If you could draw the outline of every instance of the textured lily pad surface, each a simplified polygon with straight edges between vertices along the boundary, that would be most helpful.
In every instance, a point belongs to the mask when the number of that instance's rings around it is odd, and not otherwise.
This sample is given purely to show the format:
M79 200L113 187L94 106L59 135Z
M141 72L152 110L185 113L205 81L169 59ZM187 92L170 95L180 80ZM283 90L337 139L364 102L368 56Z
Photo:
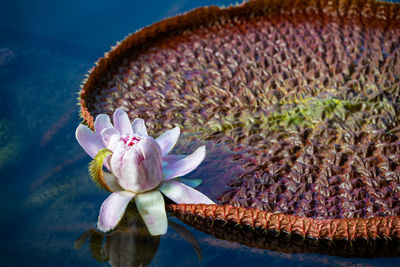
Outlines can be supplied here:
M132 119L138 117L145 119L151 133L155 135L168 128L179 126L185 133L200 133L192 138L226 144L236 153L235 160L245 172L233 176L226 191L219 192L218 203L227 207L242 207L253 212L282 213L286 219L293 215L304 224L308 221L321 224L337 219L340 223L335 230L344 232L337 237L330 231L319 231L317 236L303 230L304 236L337 239L352 239L356 237L371 238L382 237L399 239L400 191L400 104L400 5L370 1L255 1L224 9L214 7L197 9L184 15L162 21L131 35L109 53L92 71L81 92L81 113L88 125L92 126L94 117L102 112L110 114L121 105ZM356 229L368 218L378 218L374 228L366 227L365 237L358 229L353 237L346 222L353 217ZM278 231L293 231L282 228L279 220L271 227ZM268 223L259 227L271 230ZM237 216L230 219L241 223ZM254 224L256 216L248 224Z

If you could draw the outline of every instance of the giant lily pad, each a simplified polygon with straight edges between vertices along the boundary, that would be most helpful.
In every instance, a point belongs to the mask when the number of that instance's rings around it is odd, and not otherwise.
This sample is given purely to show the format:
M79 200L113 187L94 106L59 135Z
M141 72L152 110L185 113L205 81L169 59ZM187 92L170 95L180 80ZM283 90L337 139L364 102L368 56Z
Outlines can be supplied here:
M219 192L218 205L168 205L169 210L185 221L218 237L233 240L220 231L204 226L199 219L224 222L217 227L233 232L227 222L246 227L234 229L242 234L261 230L316 239L341 240L345 241L387 239L396 240L400 238L400 52L400 5L366 0L355 1L347 0L326 1L320 0L268 0L250 2L228 8L206 7L156 23L129 36L98 61L85 82L80 94L81 114L87 124L93 128L93 118L100 113L111 114L118 107L123 107L132 119L139 117L145 119L151 135L156 135L168 128L179 126L185 134L198 133L193 138L224 144L235 154L234 160L245 172L233 176L224 192ZM398 256L397 242L384 245L395 247L389 252Z

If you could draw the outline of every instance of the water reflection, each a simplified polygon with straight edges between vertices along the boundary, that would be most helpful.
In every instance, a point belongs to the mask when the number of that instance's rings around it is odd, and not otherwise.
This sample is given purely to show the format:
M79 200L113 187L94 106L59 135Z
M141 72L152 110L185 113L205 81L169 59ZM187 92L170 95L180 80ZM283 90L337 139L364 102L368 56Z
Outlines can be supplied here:
M193 218L193 216L188 216L182 213L176 213L175 216L180 220L198 230L222 240L230 241L242 244L250 247L286 253L287 254L299 253L304 254L324 254L333 256L357 258L376 258L383 257L387 258L400 257L400 240L396 239L372 239L368 240L362 239L357 239L352 241L340 240L335 241L322 239L312 239L297 235L291 235L285 232L268 231L248 226L244 226L238 225L234 222L214 221L210 218Z
M83 233L75 242L75 249L80 249L84 243L88 240L91 254L93 258L100 262L108 262L112 266L147 266L152 260L156 254L159 247L160 240L160 236L152 236L149 232L142 218L138 212L135 203L131 202L128 207L124 216L114 232L106 233L101 232L95 228L92 228ZM193 234L183 226L169 220L168 225L182 236L182 238L190 243L201 261L201 252L199 244Z
M160 236L151 236L147 228L138 212L134 203L130 203L123 218L115 231L108 233L103 233L94 228L90 229L80 236L75 242L75 248L79 249L88 238L91 253L93 258L100 262L108 262L113 266L144 266L148 265L156 254L159 246Z

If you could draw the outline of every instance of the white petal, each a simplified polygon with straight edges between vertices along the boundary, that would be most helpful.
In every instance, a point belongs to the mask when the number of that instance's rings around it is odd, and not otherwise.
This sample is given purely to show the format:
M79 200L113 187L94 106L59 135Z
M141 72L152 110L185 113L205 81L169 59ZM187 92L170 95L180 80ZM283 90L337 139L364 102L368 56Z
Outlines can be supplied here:
M117 108L114 113L113 116L114 127L119 131L121 135L132 135L133 133L132 126L130 122L129 118L126 112L121 108Z
M76 134L76 138L84 150L93 158L96 156L99 150L105 148L104 146L95 133L86 126L82 124L81 124L77 127Z
M117 142L113 151L113 153L110 160L110 165L112 173L115 175L119 183L119 180L122 176L122 158L124 155L125 151L124 146L124 142L122 141L118 141L120 142ZM119 184L122 186L120 182Z
M111 194L103 203L100 210L100 215L99 213L97 228L102 231L105 232L109 231L115 228L118 224L124 214L128 204L135 194L130 192L124 191L119 191Z
M167 233L168 223L165 208L164 200L162 194L158 190L154 190L149 192L138 194L135 198L136 205L138 210L142 217L151 235L161 235Z
M133 133L142 136L146 136L148 135L144 120L139 118L137 118L133 121L132 125Z
M113 128L113 126L111 123L109 116L105 114L101 114L97 116L94 123L94 127L96 134L101 134L102 131L107 128Z
M185 158L187 156L185 155L165 155L164 157L163 155L163 160L166 164L166 165L174 163L180 160Z
M141 139L137 144L126 151L122 159L122 175L118 181L122 187L132 192L139 193L151 190L158 186L162 180L162 163L161 150L158 144L154 140L153 138L146 136Z
M118 131L113 127L109 128L106 128L101 131L100 135L102 139L104 146L108 148L110 147L109 142L110 144L110 139L118 140L120 139L120 135Z
M144 159L142 162L142 167L145 173L146 181L148 187L147 191L148 190L152 189L159 185L162 180L163 172L162 162L163 164L161 149L158 144L154 139L150 137L146 137L141 140L137 145L143 153Z
M162 152L160 147L156 141L151 137L147 136L148 137L142 137L142 138L137 144L137 146L141 151L145 159L150 159L153 163L159 165L157 166L162 166L163 159L162 158Z
M115 176L113 174L106 171L103 171L103 176L106 183L111 190L113 192L120 191L124 191L124 190L118 183Z
M136 146L126 151L121 160L121 174L118 178L118 183L124 188L130 191L138 193L144 191L148 189L146 186L147 182L144 169L142 168L141 163L143 161L142 156L140 152L137 151L139 150Z
M192 188L174 180L172 180L163 182L158 189L169 198L175 202L179 204L179 203L192 204L213 204L215 203L206 196L200 192Z
M168 180L177 177L182 176L192 171L193 170L204 160L206 152L205 146L203 146L198 148L195 152L183 159L171 164L166 165L163 171L163 180Z
M176 128L166 131L159 136L156 140L160 146L162 151L163 156L167 155L172 149L175 145L180 135L180 128L178 127L174 127Z
M107 147L109 150L114 151L116 148L116 146L121 140L122 142L121 137L118 132L118 135L114 135L116 134L110 136L108 140Z
M200 179L192 179L176 178L179 180L176 180L190 187L195 188L201 184L202 182L202 180Z

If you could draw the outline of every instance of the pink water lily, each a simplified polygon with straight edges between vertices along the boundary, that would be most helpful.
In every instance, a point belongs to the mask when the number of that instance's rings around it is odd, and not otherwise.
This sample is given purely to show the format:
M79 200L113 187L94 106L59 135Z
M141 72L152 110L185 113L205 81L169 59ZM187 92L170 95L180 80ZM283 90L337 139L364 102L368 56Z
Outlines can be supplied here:
M214 204L210 199L198 191L180 182L176 178L187 174L196 168L205 158L205 146L200 147L189 156L177 155L168 155L178 140L180 133L179 127L166 131L155 139L149 136L143 119L136 118L131 124L127 114L123 109L117 108L113 115L113 126L108 115L102 114L96 117L94 125L95 133L85 125L79 125L76 131L76 137L80 145L91 157L95 159L93 171L102 186L113 193L103 202L100 211L97 227L104 232L114 229L121 219L130 201L134 199L139 212L152 235L158 235L165 234L168 226L164 200L161 192L176 203L194 203ZM101 171L103 164L111 173Z

